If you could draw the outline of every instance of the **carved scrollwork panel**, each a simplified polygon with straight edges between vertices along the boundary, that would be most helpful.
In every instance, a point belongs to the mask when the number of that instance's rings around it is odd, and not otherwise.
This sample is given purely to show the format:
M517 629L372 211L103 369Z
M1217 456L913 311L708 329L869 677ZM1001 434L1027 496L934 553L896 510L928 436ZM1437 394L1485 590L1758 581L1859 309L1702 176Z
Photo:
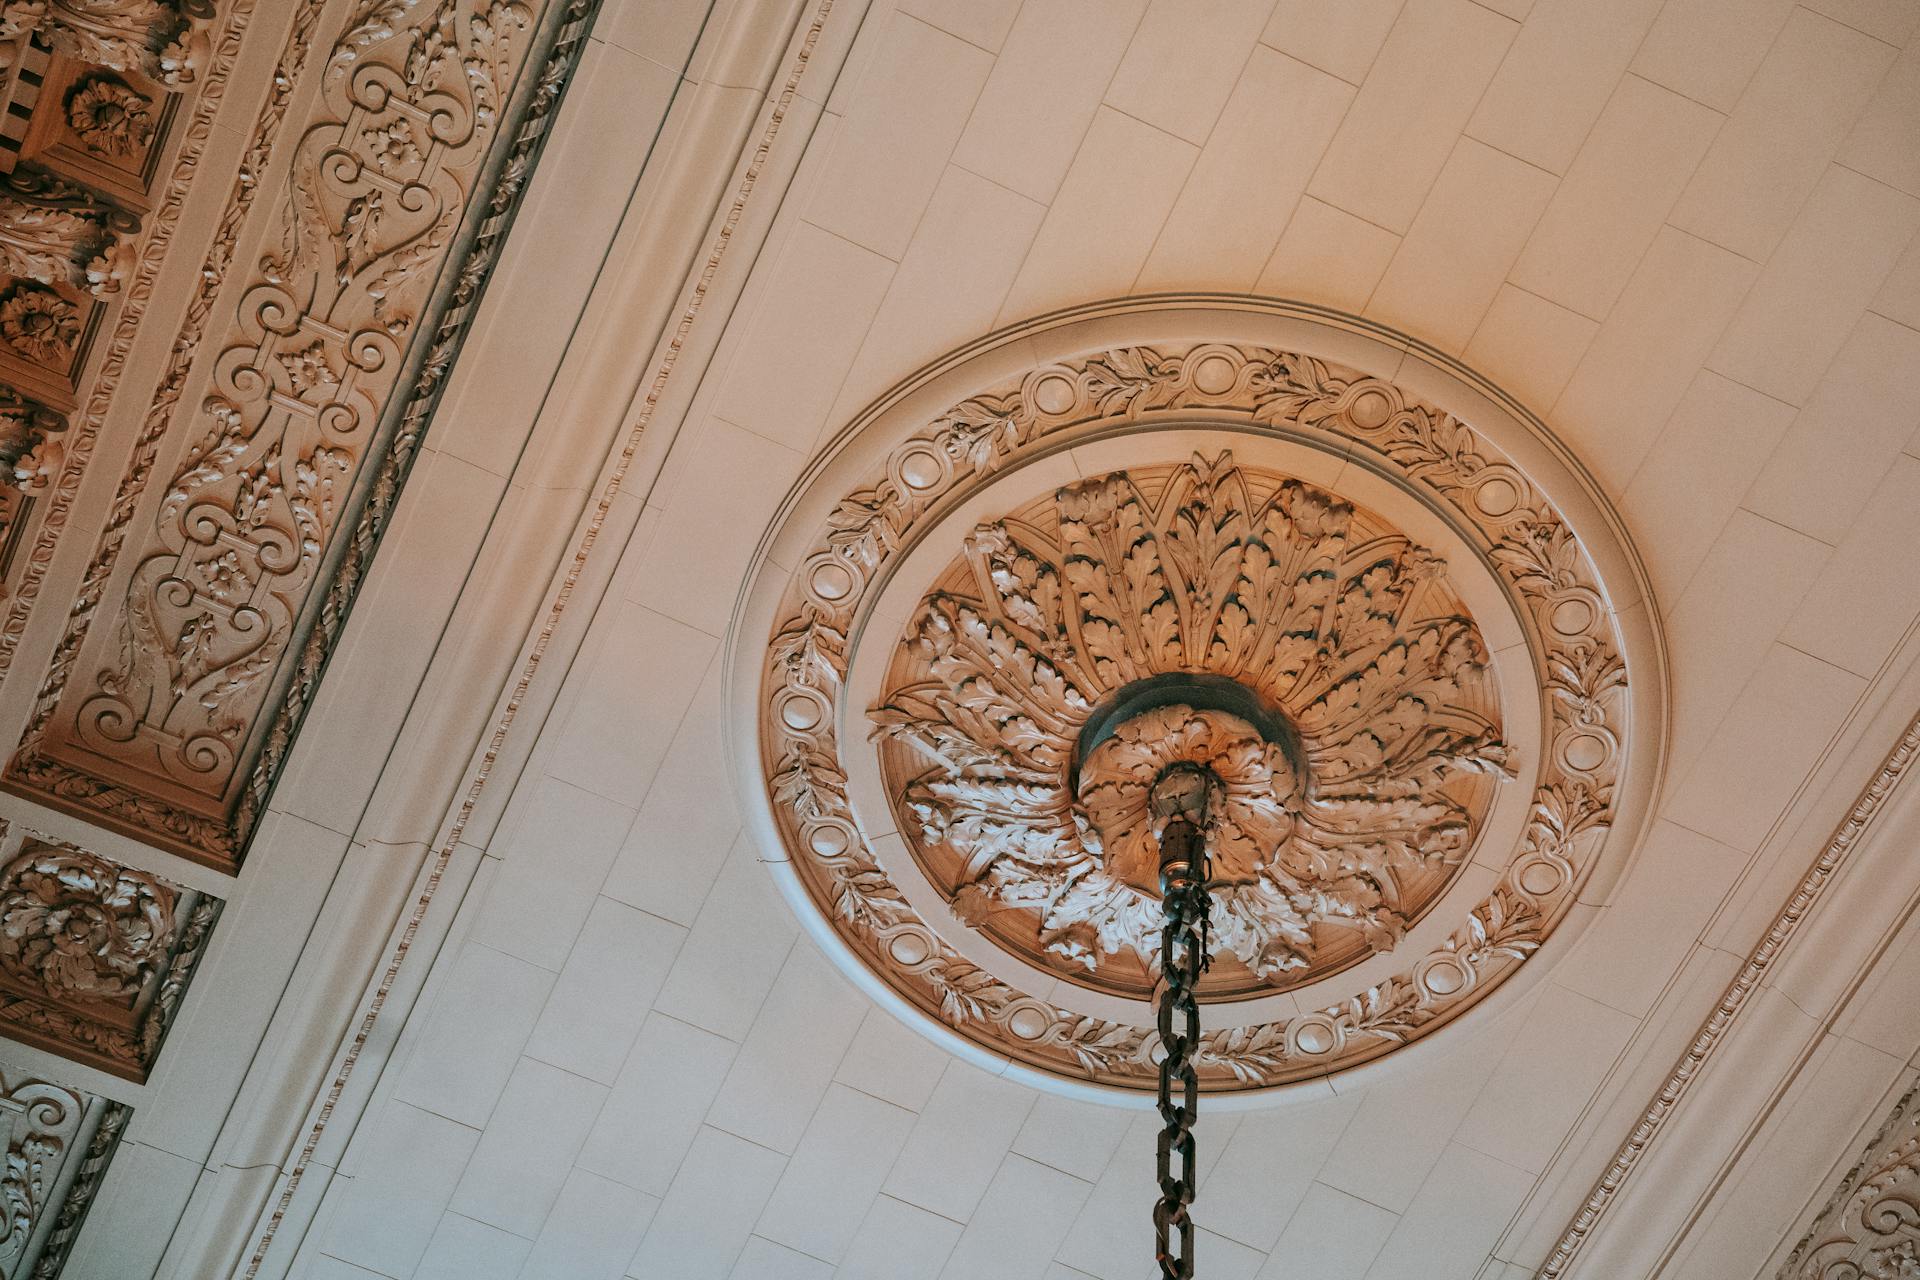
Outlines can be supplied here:
M8 782L162 841L188 856L231 867L290 732L274 715L276 695L290 679L304 701L318 658L300 632L311 621L333 637L338 618L307 616L330 552L363 504L385 514L396 478L359 486L360 472L394 448L409 456L418 427L383 442L382 417L421 329L422 311L456 244L518 72L535 35L536 0L445 0L420 7L358 4L315 71L321 81L318 114L299 137L271 241L237 299L230 329L210 361L211 383L187 426L183 366L165 383L148 427L151 440L175 423L194 433L155 508L120 505L82 595L104 607L112 642L81 653L95 610L81 608L45 685L27 745L9 766ZM499 198L516 198L526 170L508 167ZM105 580L124 559L132 568L107 596ZM548 75L556 91L535 99L532 109L549 110L563 76ZM347 557L360 566L366 546Z
M1902 1096L1782 1266L1777 1280L1913 1280L1920 1275L1920 1084Z

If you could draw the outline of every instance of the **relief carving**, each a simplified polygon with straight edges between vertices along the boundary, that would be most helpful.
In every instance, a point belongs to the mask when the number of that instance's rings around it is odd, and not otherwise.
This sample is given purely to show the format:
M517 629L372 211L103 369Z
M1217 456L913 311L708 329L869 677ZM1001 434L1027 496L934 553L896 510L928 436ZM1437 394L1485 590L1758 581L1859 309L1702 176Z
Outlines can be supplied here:
M0 339L20 355L36 363L63 370L73 363L81 331L80 313L74 303L49 288L21 282L0 296Z
M19 982L42 987L51 994L80 1000L127 1001L144 986L156 959L164 955L172 942L175 893L157 878L74 849L39 844L0 871L0 969Z
M10 778L217 865L231 866L251 820L250 752L286 747L278 733L263 742L253 731L296 642L296 623L341 525L354 475L369 459L382 409L397 383L420 313L459 228L533 20L530 8L513 0L447 0L422 7L360 4L321 69L322 111L299 141L277 232L247 290L199 411L198 438L180 460L145 531L110 529L105 546L141 557L110 617L117 634L64 702L59 702L92 610L83 608L51 671L26 747L10 767Z
M1900 1100L1782 1266L1777 1280L1913 1280L1920 1275L1920 1085L1915 1085Z
M0 1176L0 1276L22 1276L39 1253L50 1203L63 1163L70 1157L87 1109L85 1099L77 1093L47 1082L18 1076L0 1069L0 1120L7 1128L6 1165Z
M71 847L28 839L20 852L0 870L0 1022L10 1034L137 1080L150 1067L218 914L219 902L181 889L156 876Z
M1269 1087L1365 1061L1430 1032L1512 974L1557 923L1613 822L1616 781L1626 736L1627 670L1598 576L1558 509L1483 434L1451 415L1408 398L1396 385L1289 352L1212 343L1174 350L1124 346L1042 368L944 409L831 511L818 541L802 553L768 646L761 723L769 800L812 908L828 917L866 963L913 1004L992 1051L1045 1070L1133 1088L1149 1087L1155 1073L1150 1027L1077 1014L1017 989L963 956L919 915L865 842L852 811L835 720L849 665L849 629L865 596L940 504L1065 434L1177 412L1264 427L1327 433L1440 501L1481 541L1482 554L1515 600L1538 655L1545 751L1522 831L1492 889L1437 946L1349 998L1279 1020L1208 1031L1196 1059L1204 1089ZM1441 755L1451 768L1499 769L1497 722L1467 727ZM1072 581L1043 585L1036 565L1004 564L998 578L1067 596ZM1032 648L1063 671L1058 632ZM1023 660L989 628L985 636L1015 668ZM1142 573L1122 550L1101 560ZM998 688L980 691L982 708L998 704ZM933 725L947 714L913 713ZM1409 721L1406 742L1421 740Z
M135 260L132 236L139 226L135 217L103 204L79 186L49 174L17 172L0 184L0 273L50 286L64 286L104 295L119 291ZM20 294L54 301L30 306L24 302L11 322L0 316L8 342L40 362L62 366L69 362L79 331L78 313L72 303L47 289ZM35 322L32 316L57 314L62 318L56 326ZM44 352L32 349L52 341L54 345ZM47 338L57 328L57 339Z
M46 489L58 473L62 460L62 447L57 436L66 429L64 421L50 410L0 387L0 487L11 487L26 493L37 493Z
M30 1280L58 1280L74 1242L132 1114L132 1109L124 1104L107 1103L81 1157L80 1162L35 1257Z
M67 98L66 113L69 126L87 149L104 156L120 158L140 153L152 142L156 127L155 104L117 76L95 74L82 79Z
M910 745L912 764L894 779L899 804L917 824L919 848L949 855L945 881L960 919L991 932L1002 913L1036 916L1043 950L1097 976L1116 952L1138 959L1134 995L1150 991L1163 922L1147 793L1160 769L1177 759L1210 765L1223 788L1211 830L1214 948L1241 966L1216 966L1205 982L1219 989L1242 967L1255 986L1287 987L1326 976L1325 964L1392 948L1470 848L1490 791L1474 778L1508 771L1483 640L1445 584L1445 565L1430 551L1313 485L1245 473L1225 454L1177 468L1152 497L1125 471L1066 487L1042 507L983 526L968 539L952 584L924 601L874 719L878 738ZM1229 679L1282 711L1299 738L1297 759L1232 715L1177 705L1142 714L1090 753L1071 786L1075 741L1093 710L1135 682L1184 671Z
M17 46L38 35L55 51L81 62L144 73L170 87L179 89L194 82L206 67L210 43L207 28L214 14L213 0L0 0L0 50Z

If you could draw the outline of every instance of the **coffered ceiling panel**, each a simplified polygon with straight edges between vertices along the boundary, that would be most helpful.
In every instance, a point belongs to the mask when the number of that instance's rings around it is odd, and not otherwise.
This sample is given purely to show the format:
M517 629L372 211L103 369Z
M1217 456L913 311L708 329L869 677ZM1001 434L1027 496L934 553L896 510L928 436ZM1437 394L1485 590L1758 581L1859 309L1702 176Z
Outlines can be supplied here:
M569 7L518 2L335 6L302 0L171 349L97 541L4 785L222 870L237 866L417 448L424 423L505 225L552 93L526 84L526 67L542 65ZM251 19L239 4L229 15L229 33Z

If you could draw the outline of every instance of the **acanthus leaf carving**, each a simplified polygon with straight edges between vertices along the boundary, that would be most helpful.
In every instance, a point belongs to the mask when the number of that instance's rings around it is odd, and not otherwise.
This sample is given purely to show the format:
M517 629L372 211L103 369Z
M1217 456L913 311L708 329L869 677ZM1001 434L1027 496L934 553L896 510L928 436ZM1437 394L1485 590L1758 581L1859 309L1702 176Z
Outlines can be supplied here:
M900 802L917 824L921 849L943 847L957 857L955 914L978 928L1005 911L1035 915L1044 951L1092 973L1122 950L1149 967L1158 955L1161 915L1146 793L1158 771L1179 759L1209 766L1221 792L1208 838L1216 886L1214 942L1263 983L1287 985L1315 970L1326 931L1350 931L1372 952L1391 948L1471 844L1478 818L1451 784L1463 775L1509 773L1477 627L1450 609L1438 558L1315 487L1287 479L1256 499L1252 479L1226 455L1178 467L1155 502L1124 472L1062 488L1051 508L982 526L966 542L970 584L929 595L910 633L907 656L871 714L879 738L912 745L923 772L900 782ZM1134 682L1181 671L1231 678L1284 710L1300 737L1297 758L1231 715L1174 705L1141 714L1081 762L1077 792L1068 784L1075 740L1095 706Z
M62 460L62 446L58 438L66 426L65 421L50 409L21 397L4 388L0 388L0 470L0 485L8 485L26 493L37 493L46 489L58 474Z
M132 1079L142 1079L155 1058L219 914L221 903L105 857L30 836L0 871L0 1021L12 1035Z
M0 970L16 981L63 998L130 1005L173 944L175 892L153 876L76 849L30 842L26 851L0 870Z
M104 295L118 291L130 271L134 254L129 235L137 226L135 219L102 205L72 185L51 177L25 183L16 176L0 186L0 273L48 285L60 285ZM64 363L67 355L33 354L44 363ZM62 345L70 347L78 328ZM16 348L23 343L10 336Z
M53 49L78 61L147 74L173 89L194 83L205 69L211 46L207 29L215 12L211 0L0 0L0 47L16 46L38 34Z

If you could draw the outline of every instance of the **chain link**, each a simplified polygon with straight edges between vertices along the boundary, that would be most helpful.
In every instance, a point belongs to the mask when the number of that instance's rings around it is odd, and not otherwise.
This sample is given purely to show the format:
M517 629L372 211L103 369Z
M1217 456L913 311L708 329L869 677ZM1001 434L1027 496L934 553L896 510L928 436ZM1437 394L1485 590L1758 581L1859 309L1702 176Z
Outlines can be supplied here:
M1161 1196L1154 1209L1157 1260L1162 1280L1193 1280L1193 1225L1189 1213L1195 1190L1195 1150L1193 1127L1197 1112L1198 1080L1194 1062L1200 1039L1199 1007L1195 992L1209 959L1209 900L1204 833L1184 816L1169 820L1161 835L1161 884L1165 917L1161 955L1161 981L1157 994L1157 1028L1164 1055L1159 1067L1158 1108L1164 1124L1158 1140L1157 1172Z

